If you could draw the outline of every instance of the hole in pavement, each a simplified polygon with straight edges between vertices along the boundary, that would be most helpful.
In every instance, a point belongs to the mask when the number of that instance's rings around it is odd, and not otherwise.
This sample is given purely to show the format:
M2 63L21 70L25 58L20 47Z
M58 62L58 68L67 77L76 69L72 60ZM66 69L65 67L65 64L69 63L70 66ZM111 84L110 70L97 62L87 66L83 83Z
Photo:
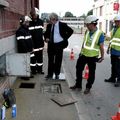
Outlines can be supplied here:
M19 87L20 88L34 88L35 87L35 83L21 83Z
M60 83L41 83L41 89L42 93L62 93L62 88Z

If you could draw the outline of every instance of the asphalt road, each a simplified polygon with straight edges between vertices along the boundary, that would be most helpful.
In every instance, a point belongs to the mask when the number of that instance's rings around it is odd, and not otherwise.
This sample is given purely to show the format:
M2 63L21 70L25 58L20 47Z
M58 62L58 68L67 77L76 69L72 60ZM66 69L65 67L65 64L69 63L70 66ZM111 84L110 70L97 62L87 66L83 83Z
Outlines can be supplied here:
M86 95L83 94L83 91L82 92L76 91L72 91L71 89L71 92L74 98L77 99L76 107L79 115L80 120L110 120L112 115L116 115L116 113L118 110L118 105L120 102L120 87L114 87L114 85L110 83L105 83L104 80L105 78L109 78L110 76L110 71L111 67L110 60L110 56L106 54L106 47L108 46L105 46L105 58L103 62L101 63L97 63L96 72L96 77L95 82L92 89L90 94ZM63 65L66 76L68 83L69 86L74 85L76 76L75 74L76 70L75 68L77 59L80 51L83 39L83 36L79 34L73 34L69 40L69 47L64 50ZM75 59L74 60L70 60L70 52L73 47ZM86 80L83 79L83 90L85 89Z

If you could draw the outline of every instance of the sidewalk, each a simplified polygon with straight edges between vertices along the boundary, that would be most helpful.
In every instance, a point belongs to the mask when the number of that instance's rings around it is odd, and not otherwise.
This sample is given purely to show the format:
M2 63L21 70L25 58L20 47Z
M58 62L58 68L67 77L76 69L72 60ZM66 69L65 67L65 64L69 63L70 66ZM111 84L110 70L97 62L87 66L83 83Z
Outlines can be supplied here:
M36 74L38 75L36 75L28 81L26 81L19 79L16 82L13 87L15 91L17 108L17 117L14 119L19 120L79 120L75 104L65 105L67 106L61 106L50 99L53 98L57 96L62 97L68 95L66 96L72 97L66 81L64 80L45 80L45 76L47 73L47 53L45 49L44 56L44 67L45 75ZM11 109L9 109L7 111L6 118L7 120L11 120L14 118L11 118ZM25 87L32 87L30 88L24 88ZM20 88L20 84L21 86L22 88ZM63 73L63 68L62 71ZM62 89L59 89L60 88Z

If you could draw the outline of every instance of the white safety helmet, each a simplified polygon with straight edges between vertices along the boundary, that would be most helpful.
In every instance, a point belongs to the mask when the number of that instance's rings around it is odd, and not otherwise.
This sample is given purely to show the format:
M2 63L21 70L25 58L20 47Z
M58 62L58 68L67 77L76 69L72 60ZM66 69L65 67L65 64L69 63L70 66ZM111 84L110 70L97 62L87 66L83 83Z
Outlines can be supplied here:
M25 21L32 21L32 20L29 16L25 16Z
M114 17L114 21L120 21L120 15L118 15Z
M32 21L32 20L29 16L23 16L21 17L19 22L21 23L19 24L24 24L22 23L28 21Z
M37 15L39 15L39 11L38 8L35 7L35 11Z
M88 15L90 16L87 16L85 20L85 24L96 23L97 23L98 19L97 17L93 15Z

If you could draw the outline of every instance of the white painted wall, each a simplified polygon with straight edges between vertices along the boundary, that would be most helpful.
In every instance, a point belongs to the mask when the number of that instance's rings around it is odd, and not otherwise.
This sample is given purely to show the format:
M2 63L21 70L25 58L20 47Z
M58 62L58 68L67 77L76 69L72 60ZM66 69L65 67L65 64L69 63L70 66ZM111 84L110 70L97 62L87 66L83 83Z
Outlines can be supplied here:
M15 39L15 35L1 39L0 40L0 56L8 52L11 53L11 52L15 52L16 44Z
M120 13L120 11L117 12L113 10L113 3L117 0L99 0L95 2L94 1L93 14L96 15L99 19L98 26L99 28L99 23L102 22L102 28L103 32L105 32L109 37L110 31L110 21L112 21L115 15L116 15ZM101 17L99 13L100 13L100 6L103 6L103 13ZM119 0L118 1L120 4Z

